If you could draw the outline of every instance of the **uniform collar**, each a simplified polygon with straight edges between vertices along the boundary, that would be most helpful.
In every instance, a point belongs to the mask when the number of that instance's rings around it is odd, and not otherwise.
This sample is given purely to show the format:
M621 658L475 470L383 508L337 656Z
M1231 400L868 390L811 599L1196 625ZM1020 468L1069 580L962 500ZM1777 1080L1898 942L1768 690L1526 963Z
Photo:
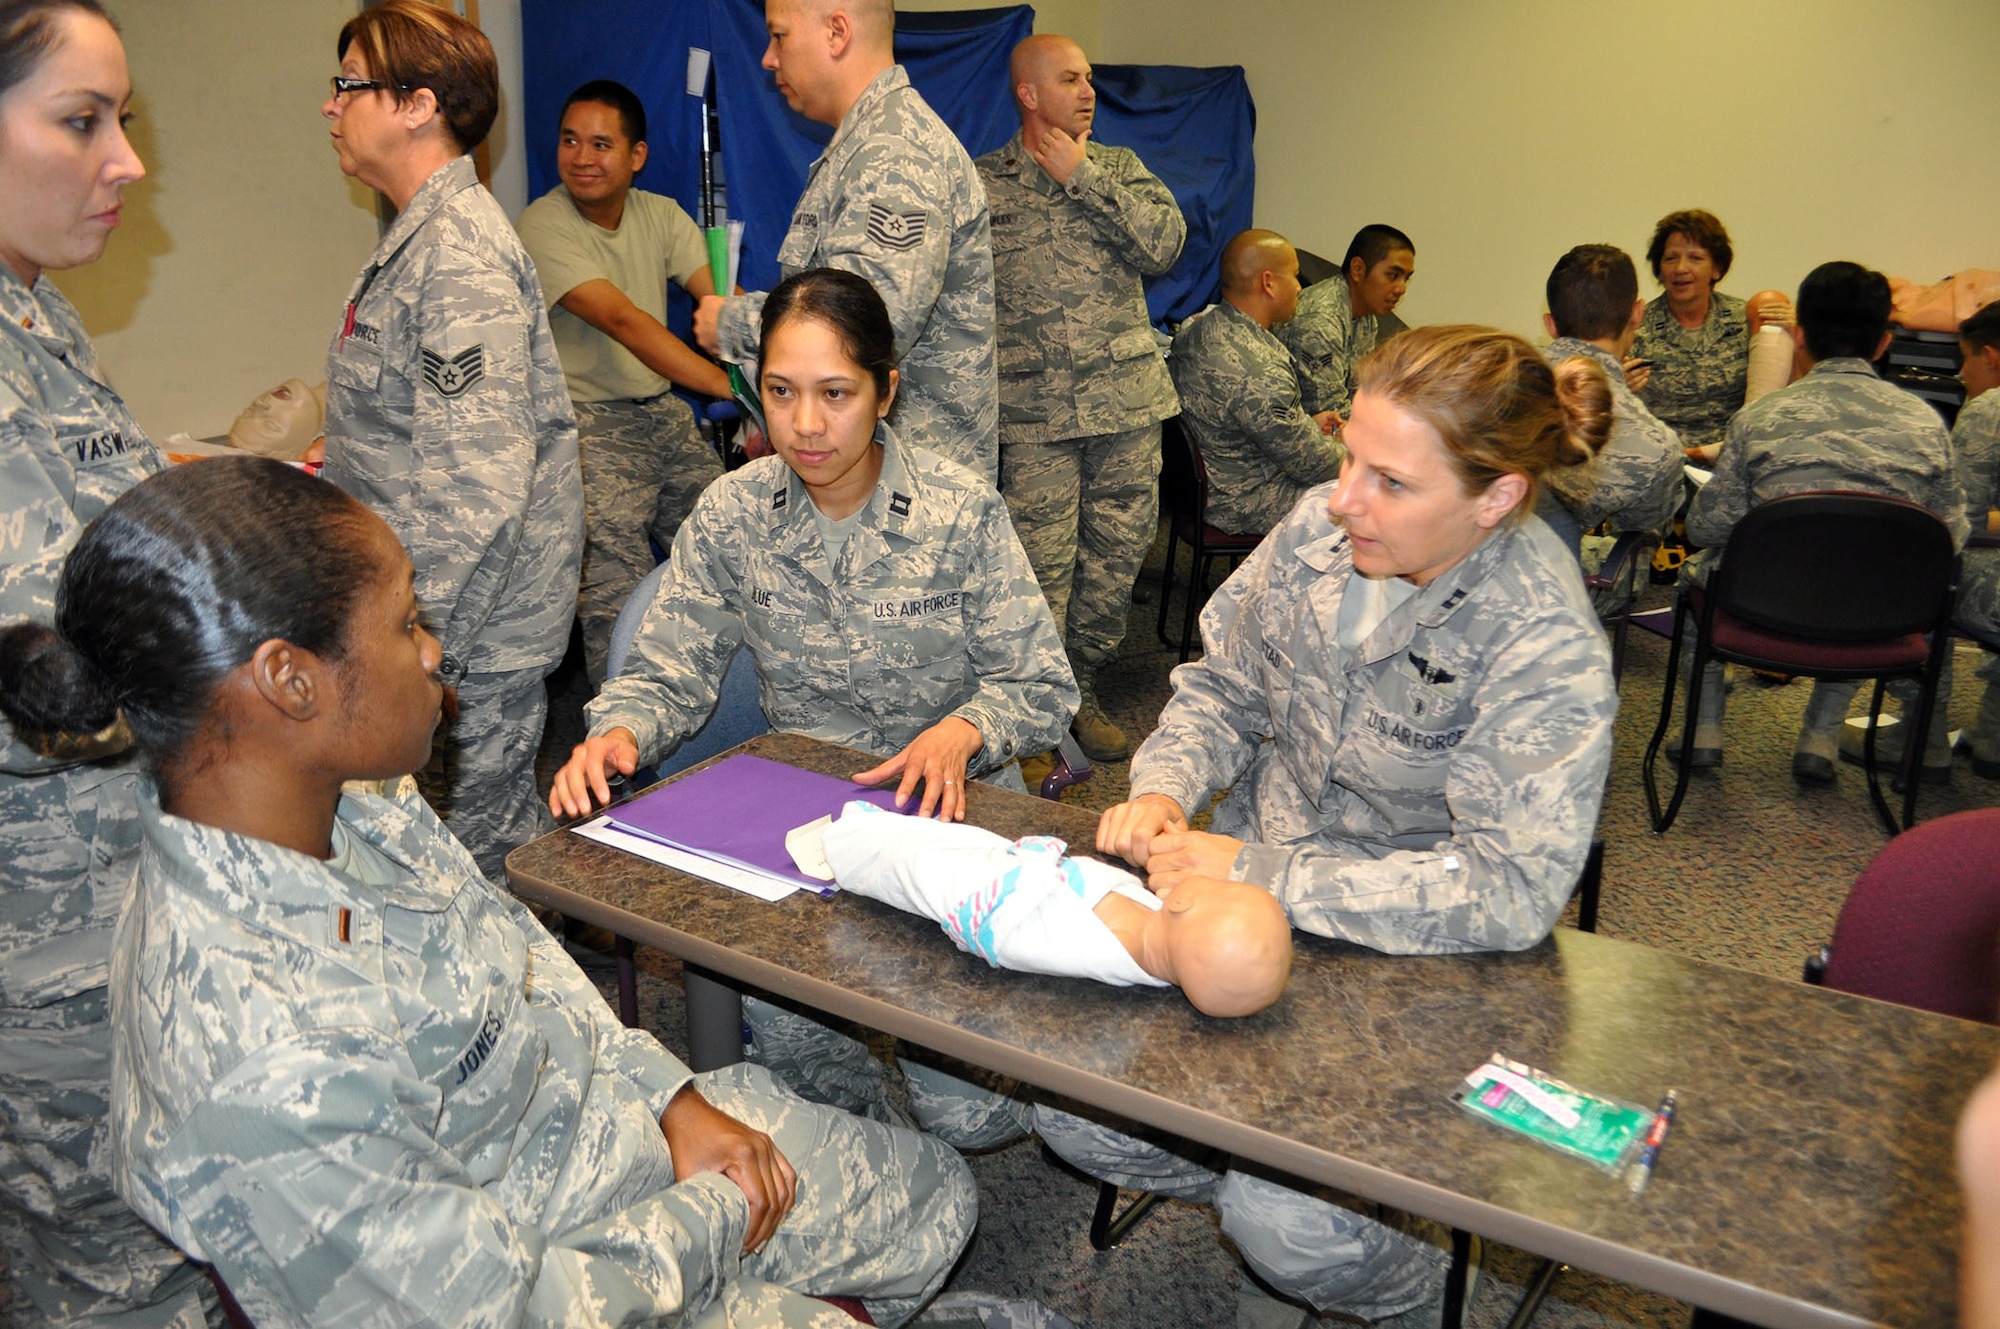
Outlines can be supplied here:
M830 158L852 132L854 126L873 116L881 105L896 91L911 87L905 68L900 64L893 64L874 77L850 107L821 155L821 161Z
M1024 183L1041 187L1046 192L1055 192L1059 187L1056 182L1025 148L1024 131L1021 127L998 153L999 165L993 169L996 175L1017 177Z
M380 268L450 199L467 189L478 186L477 172L471 155L465 155L454 159L433 172L390 226L378 244L371 266Z
M62 299L46 273L41 274L31 289L8 265L0 264L0 317L4 317L14 326L26 330L52 354L65 359L73 346L72 336L51 312L51 306Z
M916 511L920 492L907 467L905 449L888 423L878 421L873 437L884 453L879 481L863 509L864 517L847 539L856 552L855 572L894 549L921 540ZM823 547L807 490L795 472L783 467L783 484L773 487L766 525L776 547L830 585L832 571L826 567Z
M252 927L335 957L352 969L379 970L379 959L368 956L382 935L381 914L387 906L434 914L448 907L478 868L431 817L428 821L411 810L415 787L405 782L406 794L394 799L355 788L343 794L337 814L348 834L371 845L409 874L387 887L364 886L310 856L261 840L175 817L163 811L153 790L140 800L140 817L149 852L176 887Z
M1360 649L1360 663L1371 662L1403 646L1417 628L1434 629L1445 623L1471 599L1476 590L1513 556L1516 543L1525 538L1521 523L1512 523L1495 530L1456 565L1424 587L1380 624ZM1336 528L1329 534L1300 546L1293 555L1320 574L1344 568L1350 577L1361 575L1353 569L1348 537L1344 529ZM1339 597L1313 598L1327 641L1335 640ZM1529 516L1523 522L1540 520Z
M1867 360L1860 357L1843 357L1830 357L1830 358L1816 362L1805 377L1821 375L1856 375L1876 378L1880 377L1872 364Z
M1565 336L1554 339L1546 349L1546 356L1552 363L1564 359L1580 357L1591 359L1601 365L1609 373L1615 372L1618 376L1612 381L1623 382L1623 365L1617 356L1581 338Z

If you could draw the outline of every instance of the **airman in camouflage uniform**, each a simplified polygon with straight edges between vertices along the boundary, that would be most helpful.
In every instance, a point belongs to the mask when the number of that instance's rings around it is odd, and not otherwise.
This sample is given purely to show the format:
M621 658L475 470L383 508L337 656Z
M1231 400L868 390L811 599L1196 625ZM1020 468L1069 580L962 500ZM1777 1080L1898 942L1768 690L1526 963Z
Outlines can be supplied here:
M497 202L480 184L467 155L433 173L390 227L352 289L345 321L331 342L328 369L326 476L382 516L407 549L416 568L417 593L444 651L443 681L457 688L460 712L423 779L427 795L493 880L500 881L505 853L553 824L535 791L534 762L546 713L545 676L562 657L575 611L583 512L574 417L534 267Z
M976 1220L976 1190L965 1164L940 1143L808 1105L744 1065L696 1076L644 1032L624 1028L560 945L520 905L487 882L406 781L389 797L352 788L341 801L332 862L143 808L147 855L115 951L115 1143L127 1198L187 1250L213 1262L259 1326L356 1324L406 1318L451 1325L837 1325L837 1313L790 1290L866 1297L877 1323L902 1324L941 1284ZM677 1177L659 1117L689 1084L719 1109L770 1136L798 1173L795 1205L760 1252L741 1254L749 1214L742 1190L719 1171Z
M968 153L912 86L899 64L879 72L840 120L833 138L813 165L777 257L784 276L827 265L865 277L883 297L894 327L901 386L891 419L908 441L959 462L992 484L998 475L993 269L987 202ZM729 298L722 306L718 328L721 358L748 367L754 365L760 336L763 292Z
M205 1280L118 1199L99 1151L102 1125L109 1114L111 1041L106 986L113 925L126 897L138 854L137 771L121 754L126 740L105 735L55 751L17 735L0 719L0 855L7 863L6 887L0 894L0 1249L8 1266L14 1315L22 1324L81 1324L124 1313L119 1324L195 1329L204 1323ZM101 375L80 317L45 275L28 288L11 268L0 263L0 512L0 624L53 619L59 566L85 525L129 487L162 468L162 459Z
M1353 368L1363 352L1358 343L1359 325L1353 316L1350 290L1345 278L1337 276L1319 281L1301 291L1294 317L1271 330L1292 356L1296 367L1303 408L1311 415L1332 409L1344 418L1351 407L1354 385Z
M1989 389L1966 402L1959 414L1951 437L1965 496L1969 532L1985 532L1990 511L2000 506L2000 391ZM1954 613L1959 626L1987 635L2000 634L2000 548L1968 547L1963 551L1959 593ZM1989 778L2000 777L2000 654L1988 653L1977 674L1986 685L1977 717L1965 736L1972 748L1975 772Z
M991 208L1000 374L1000 488L1064 641L1083 700L1076 723L1079 740L1094 759L1109 761L1129 757L1129 744L1096 702L1094 682L1124 636L1134 580L1156 533L1161 422L1179 409L1173 386L1150 323L1142 278L1167 272L1181 253L1186 225L1172 194L1130 150L1087 140L1093 107L1088 60L1070 40L1043 33L1017 46L1012 64L1023 128L1006 145L976 162ZM1060 181L1029 150L1030 133L1039 151L1047 133L1080 157ZM1036 104L1019 101L1024 78Z
M998 495L968 471L921 449L903 447L887 424L876 431L885 451L877 489L831 562L805 485L776 457L758 460L711 486L681 529L659 598L643 619L626 666L585 709L592 736L623 727L635 736L642 764L656 762L702 725L716 701L718 683L740 643L755 655L762 708L771 725L889 757L948 715L972 722L984 740L970 773L1019 778L1012 761L1056 745L1078 699L1052 618ZM753 999L745 1002L762 1060L793 1088L820 1101L882 1117L887 1112L881 1066L862 1044L804 1016ZM959 1112L960 1083L942 1077L927 1125Z
M1549 343L1545 353L1552 364L1580 356L1602 366L1611 390L1614 418L1613 432L1591 467L1584 468L1580 493L1561 488L1562 472L1544 487L1538 511L1574 550L1582 534L1609 520L1622 531L1656 530L1671 518L1679 502L1685 470L1681 440L1626 386L1619 357L1581 338L1560 337Z
M625 599L655 565L648 535L666 549L700 493L724 470L715 448L699 434L692 411L663 376L612 335L565 306L563 301L588 283L606 282L631 304L630 312L655 339L677 341L665 328L670 279L698 294L713 291L705 240L694 222L671 198L627 187L616 229L606 230L582 213L562 183L523 210L517 228L536 268L577 419L586 533L577 611L591 683L602 684L613 623ZM706 390L724 392L719 368L706 366L717 378Z
M1502 526L1455 566L1391 610L1351 654L1331 636L1355 576L1345 533L1329 519L1325 486L1314 489L1210 600L1201 615L1204 657L1175 671L1175 693L1132 763L1132 795L1163 794L1193 813L1227 787L1210 829L1245 841L1230 876L1271 888L1298 928L1397 955L1526 949L1547 936L1583 869L1608 773L1617 700L1606 646L1572 559L1540 521ZM1187 1158L1039 1106L1034 1124L1055 1151L1097 1177L1217 1204L1225 1230L1268 1284L1321 1308L1378 1320L1436 1299L1445 1262L1436 1248L1337 1205L1234 1170L1220 1178Z
M1647 304L1630 355L1651 363L1650 377L1639 394L1644 403L1689 446L1705 446L1722 440L1732 417L1743 405L1747 390L1749 327L1745 301L1718 291L1711 292L1708 315L1701 328L1683 328L1672 313L1664 293Z
M1689 563L1686 574L1700 582L1720 561L1733 528L1755 506L1786 495L1827 490L1861 491L1906 499L1924 505L1947 523L1955 546L1962 545L1968 530L1966 499L1955 465L1950 436L1934 410L1924 401L1881 379L1866 358L1842 356L1817 361L1801 379L1746 406L1732 422L1713 476L1691 503L1686 521L1688 539L1705 551ZM1831 779L1839 733L1858 682L1816 681L1794 758L1794 774L1818 784ZM1696 748L1719 752L1725 703L1719 663L1705 681ZM1949 655L1933 729L1941 742L1949 695Z
M1169 364L1184 418L1206 465L1211 485L1206 520L1223 531L1259 535L1281 522L1310 487L1332 478L1338 471L1341 450L1302 405L1298 376L1287 350L1268 329L1226 299L1183 326L1175 338Z

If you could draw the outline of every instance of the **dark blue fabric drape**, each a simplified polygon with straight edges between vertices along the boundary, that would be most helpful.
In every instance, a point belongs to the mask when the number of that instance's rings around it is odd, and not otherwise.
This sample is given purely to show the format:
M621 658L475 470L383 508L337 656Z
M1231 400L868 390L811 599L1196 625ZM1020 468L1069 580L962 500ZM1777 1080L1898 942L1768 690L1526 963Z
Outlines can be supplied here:
M775 256L808 171L832 132L789 111L760 62L766 41L760 0L522 0L527 148L531 198L555 186L555 131L563 97L589 78L613 78L633 88L648 109L650 158L638 184L673 197L700 221L700 99L686 94L687 49L696 46L713 54L730 212L747 224L740 280L749 289L766 289L778 278ZM1097 67L1097 138L1133 149L1175 193L1189 222L1189 241L1177 268L1148 286L1154 319L1182 319L1214 297L1219 249L1231 234L1250 225L1254 183L1254 109L1241 68L1200 69L1110 65ZM898 15L896 52L915 86L975 156L1004 144L1017 127L1005 70L1010 51L1032 28L1033 10L1019 7Z

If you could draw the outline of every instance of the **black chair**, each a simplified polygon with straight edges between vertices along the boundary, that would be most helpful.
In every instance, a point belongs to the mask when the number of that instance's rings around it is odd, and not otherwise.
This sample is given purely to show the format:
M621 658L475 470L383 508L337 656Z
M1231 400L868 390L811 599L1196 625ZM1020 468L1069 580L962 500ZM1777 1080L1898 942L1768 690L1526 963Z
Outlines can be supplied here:
M1187 662L1193 645L1196 616L1206 597L1210 566L1216 558L1229 558L1232 567L1256 548L1263 536L1226 533L1203 520L1209 494L1209 478L1198 447L1179 416L1162 422L1161 504L1169 520L1168 539L1156 631L1162 644L1179 647L1179 661ZM1191 550L1191 576L1185 604L1181 637L1177 642L1166 635L1169 599L1172 591L1177 546L1185 542Z
M1881 793L1874 759L1875 728L1871 725L1864 750L1871 799L1891 836L1913 823L1920 763L1949 637L1957 561L1949 532L1937 516L1917 503L1879 495L1843 492L1798 494L1753 507L1729 538L1726 556L1705 587L1685 585L1679 590L1659 719L1642 761L1642 776L1655 832L1670 829L1686 793L1706 663L1719 659L1777 673L1835 680L1877 679L1871 713L1879 712L1887 678L1915 677L1921 686L1914 728L1903 757L1904 810L1899 824ZM1662 811L1654 765L1672 716L1684 623L1696 626L1695 650L1674 791Z
M1612 671L1615 684L1620 680L1629 627L1634 620L1640 568L1650 564L1651 549L1658 543L1657 533L1649 530L1620 532L1600 569L1585 576L1586 588L1595 594L1614 592L1614 611L1599 616L1612 642Z

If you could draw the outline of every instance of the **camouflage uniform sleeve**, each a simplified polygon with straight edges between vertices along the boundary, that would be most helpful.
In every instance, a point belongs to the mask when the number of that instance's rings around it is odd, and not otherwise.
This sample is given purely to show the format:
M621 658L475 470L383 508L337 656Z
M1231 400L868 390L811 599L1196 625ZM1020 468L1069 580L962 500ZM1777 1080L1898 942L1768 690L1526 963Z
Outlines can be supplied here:
M1200 813L1215 792L1233 785L1248 768L1273 727L1259 678L1258 662L1263 658L1262 632L1255 602L1268 590L1272 569L1282 547L1288 555L1311 511L1303 500L1284 524L1270 533L1204 605L1199 619L1203 658L1177 667L1171 674L1174 690L1153 732L1135 753L1131 765L1131 796L1157 792L1173 799L1189 817Z
M1685 468L1677 437L1656 420L1636 420L1619 401L1613 435L1601 455L1595 486L1577 518L1586 532L1607 519L1615 521L1621 530L1654 530L1664 525L1678 505Z
M974 725L982 736L981 768L994 770L1018 756L1047 751L1059 743L1081 701L1060 636L1004 504L992 490L985 490L978 524L968 548L979 553L967 560L966 597L967 638L971 667L978 681L977 691L952 713Z
M1966 473L1942 421L1935 422L1939 445L1934 454L1946 458L1946 463L1935 476L1931 493L1920 501L1943 520L1950 532L1955 550L1962 550L1969 535L1975 529L1984 530L1983 515L1976 528L1970 519Z
M1967 403L1961 411L1953 431L1953 448L1966 501L1965 509L1970 533L1977 534L1986 531L1989 511L2000 505L2000 394L1991 394L1992 401L1983 396Z
M288 1307L297 1323L346 1324L367 1322L385 1295L430 1312L432 1323L550 1326L649 1323L706 1301L737 1270L748 1211L740 1189L719 1173L694 1176L568 1232L547 1232L513 1220L502 1203L419 1123L437 1111L437 1090L420 1078L402 1049L373 1029L318 1029L267 1046L222 1077L192 1109L157 1159L157 1175L182 1179L170 1202L228 1281ZM258 1235L303 1238L273 1244Z
M82 524L37 458L54 454L57 442L44 417L0 383L0 508L7 516L0 523L0 625L29 620L45 623L53 621L56 583L63 560L80 535ZM7 741L0 759L0 770L11 775L42 774L76 762L74 757L58 760L42 756L36 746L15 737L11 726L0 720Z
M1391 953L1427 954L1528 948L1547 936L1575 886L1590 846L1609 768L1616 698L1603 645L1571 622L1529 626L1499 653L1479 686L1477 716L1453 754L1444 792L1452 834L1427 851L1396 851L1376 860L1326 845L1248 844L1239 855L1232 876L1274 889L1298 928Z
M761 312L768 293L755 292L726 297L718 318L718 332L720 360L742 366L753 366L756 362L761 333Z
M520 547L536 462L535 407L529 387L532 333L539 311L524 305L513 277L481 256L452 245L428 252L430 267L414 285L415 361L405 368L415 385L410 444L419 465L437 482L417 487L418 534L408 549L416 569L418 601L432 618L446 657L466 662L510 577Z
M1134 152L1122 151L1088 154L1065 187L1066 192L1090 209L1093 227L1124 261L1144 276L1156 276L1169 271L1178 259L1186 239L1186 225L1181 210L1169 189L1146 169Z
M1751 504L1747 463L1750 447L1740 420L1732 424L1710 480L1699 491L1691 502L1686 521L1686 536L1691 543L1702 548L1716 548L1726 544L1730 534L1747 513Z
M693 1081L693 1071L665 1048L654 1036L640 1029L626 1027L613 1013L600 990L585 976L573 958L520 900L489 883L488 888L498 908L510 915L530 944L528 996L531 1005L554 1005L589 1012L600 1036L594 1064L598 1073L622 1076L641 1091L656 1119L679 1090Z
M907 140L876 136L859 143L841 171L848 186L839 192L837 209L822 218L818 258L824 265L850 271L867 279L883 298L894 328L896 353L900 362L919 340L945 282L953 231L952 220L937 203L952 196L952 177L944 164L916 152Z
M1293 363L1288 357L1272 361L1263 371L1245 375L1234 398L1234 415L1242 433L1269 457L1279 471L1299 484L1310 485L1333 479L1339 468L1340 455L1337 445L1303 408Z
M730 544L753 518L741 505L727 501L733 485L727 479L708 488L678 532L660 594L643 617L623 672L609 681L585 709L589 733L594 736L622 726L636 735L642 765L660 761L701 726L715 707L722 678L743 639L736 578L727 555Z

